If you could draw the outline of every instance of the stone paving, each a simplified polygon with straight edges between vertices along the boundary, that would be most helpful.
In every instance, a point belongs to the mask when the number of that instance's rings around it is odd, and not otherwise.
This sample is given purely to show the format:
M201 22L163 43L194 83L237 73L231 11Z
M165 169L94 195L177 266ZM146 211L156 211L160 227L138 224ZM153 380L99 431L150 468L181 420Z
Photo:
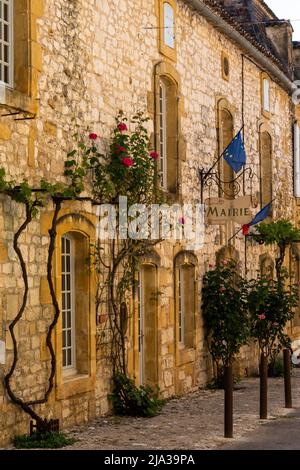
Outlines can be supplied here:
M78 442L66 449L107 450L169 450L173 449L190 450L197 450L220 449L247 439L247 435L253 435L253 431L265 428L265 435L268 431L268 426L271 421L283 416L289 416L295 414L295 409L290 410L284 409L284 391L283 378L275 378L269 379L269 420L260 422L258 415L259 409L259 378L249 378L244 380L237 386L234 392L234 440L223 439L223 391L198 390L183 397L171 399L159 415L151 419L124 417L105 417L99 418L86 425L77 427L68 431L67 434L75 438ZM300 368L293 371L292 381L293 393L293 404L294 408L300 408Z

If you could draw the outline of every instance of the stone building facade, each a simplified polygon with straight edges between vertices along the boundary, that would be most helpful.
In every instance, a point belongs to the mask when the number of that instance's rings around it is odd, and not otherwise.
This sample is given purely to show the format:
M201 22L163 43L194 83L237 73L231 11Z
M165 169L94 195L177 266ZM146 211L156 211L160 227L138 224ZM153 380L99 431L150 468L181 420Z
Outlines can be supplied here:
M141 109L150 116L149 127L154 145L166 164L162 177L163 189L171 201L193 204L201 203L199 169L209 169L237 132L243 127L246 151L253 178L245 176L240 195L251 195L258 208L274 198L272 217L298 220L299 195L294 191L298 170L294 165L294 133L299 140L300 114L292 100L293 80L299 76L299 45L293 42L290 22L280 21L262 0L217 1L211 0L54 0L1 0L0 6L6 13L7 36L0 45L8 51L7 62L1 62L0 166L17 182L27 178L31 184L39 185L41 178L62 182L65 156L72 146L74 130L88 126L99 135L99 144L104 150L108 144L116 115L120 108L129 116ZM161 242L150 257L141 260L141 286L144 309L140 310L138 299L134 299L128 332L130 372L137 380L159 385L163 397L181 394L206 384L212 375L212 365L206 348L201 313L201 283L208 266L228 257L237 258L249 276L255 276L259 269L273 271L274 253L267 253L264 247L248 243L239 235L228 242L240 225L228 219L217 225L205 225L205 246L191 251L186 243ZM73 333L77 351L76 373L66 374L62 343L63 324L61 317L54 333L57 367L55 385L47 404L35 407L47 418L59 418L64 428L109 412L107 396L111 385L111 368L98 345L101 327L96 320L94 276L85 269L85 260L96 237L96 209L88 202L66 202L60 215L53 273L58 298L62 309L62 278L68 274L61 264L73 261L75 325ZM25 400L39 399L44 394L50 370L49 356L46 346L46 332L54 314L46 278L46 266L52 208L46 207L31 224L21 240L21 249L28 268L29 296L27 308L16 328L19 356L12 382L16 393ZM28 431L28 418L9 400L2 380L13 359L13 344L8 328L21 305L24 288L12 242L14 234L24 219L22 209L0 194L0 330L1 350L0 373L0 444L6 445L12 436ZM246 347L236 366L241 374L249 373L258 366L255 348ZM287 258L288 266L299 274L300 251L296 245ZM138 317L143 314L145 325L143 366L139 349ZM233 178L229 168L222 159L216 169L222 180ZM221 196L220 191L215 184L203 188L203 199ZM300 335L300 319L298 313L290 330L295 339ZM234 198L227 184L226 201ZM186 314L185 332L182 318Z

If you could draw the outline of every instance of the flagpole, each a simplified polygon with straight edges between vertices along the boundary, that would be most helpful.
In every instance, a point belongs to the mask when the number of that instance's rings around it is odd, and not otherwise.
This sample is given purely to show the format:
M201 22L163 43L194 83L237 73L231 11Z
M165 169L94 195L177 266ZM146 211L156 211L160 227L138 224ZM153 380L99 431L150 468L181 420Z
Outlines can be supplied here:
M241 227L228 241L227 243L229 244L229 242L233 239L242 231L243 227Z

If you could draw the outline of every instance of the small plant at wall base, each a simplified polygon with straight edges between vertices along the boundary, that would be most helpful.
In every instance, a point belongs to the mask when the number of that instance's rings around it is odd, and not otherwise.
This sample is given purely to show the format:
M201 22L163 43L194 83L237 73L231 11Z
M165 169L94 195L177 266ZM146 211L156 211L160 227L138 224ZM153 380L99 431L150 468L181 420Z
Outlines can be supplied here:
M25 435L16 436L13 441L15 448L20 449L36 449L40 448L49 449L55 449L65 447L73 444L77 441L72 438L67 438L63 433L55 432L49 432L43 434L35 433L31 436Z
M146 417L153 417L159 412L165 403L164 400L159 399L159 389L156 390L149 386L143 386L137 387L132 379L121 373L116 373L114 377L114 388L112 394L108 395L113 405L114 410L117 415L122 415Z

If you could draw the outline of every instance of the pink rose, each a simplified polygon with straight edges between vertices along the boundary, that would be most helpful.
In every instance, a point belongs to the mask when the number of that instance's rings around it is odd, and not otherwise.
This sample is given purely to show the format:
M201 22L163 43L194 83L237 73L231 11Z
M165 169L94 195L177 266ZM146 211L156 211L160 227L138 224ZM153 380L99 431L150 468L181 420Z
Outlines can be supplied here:
M126 157L122 159L122 163L124 166L129 168L129 167L133 166L134 162L133 162L132 158L128 157Z
M149 154L152 159L157 160L159 158L159 154L156 152L154 151Z
M223 263L224 266L228 265L228 261L226 260L224 260Z
M221 286L220 291L222 293L226 291L226 288L223 286Z
M260 314L262 315L258 315L258 318L261 320L265 320L266 318L265 314Z
M124 122L120 122L122 123L119 123L117 127L118 127L118 130L122 132L122 131L126 131L128 130L127 126Z
M91 133L90 132L89 137L91 140L96 140L98 136L97 135L96 133Z

